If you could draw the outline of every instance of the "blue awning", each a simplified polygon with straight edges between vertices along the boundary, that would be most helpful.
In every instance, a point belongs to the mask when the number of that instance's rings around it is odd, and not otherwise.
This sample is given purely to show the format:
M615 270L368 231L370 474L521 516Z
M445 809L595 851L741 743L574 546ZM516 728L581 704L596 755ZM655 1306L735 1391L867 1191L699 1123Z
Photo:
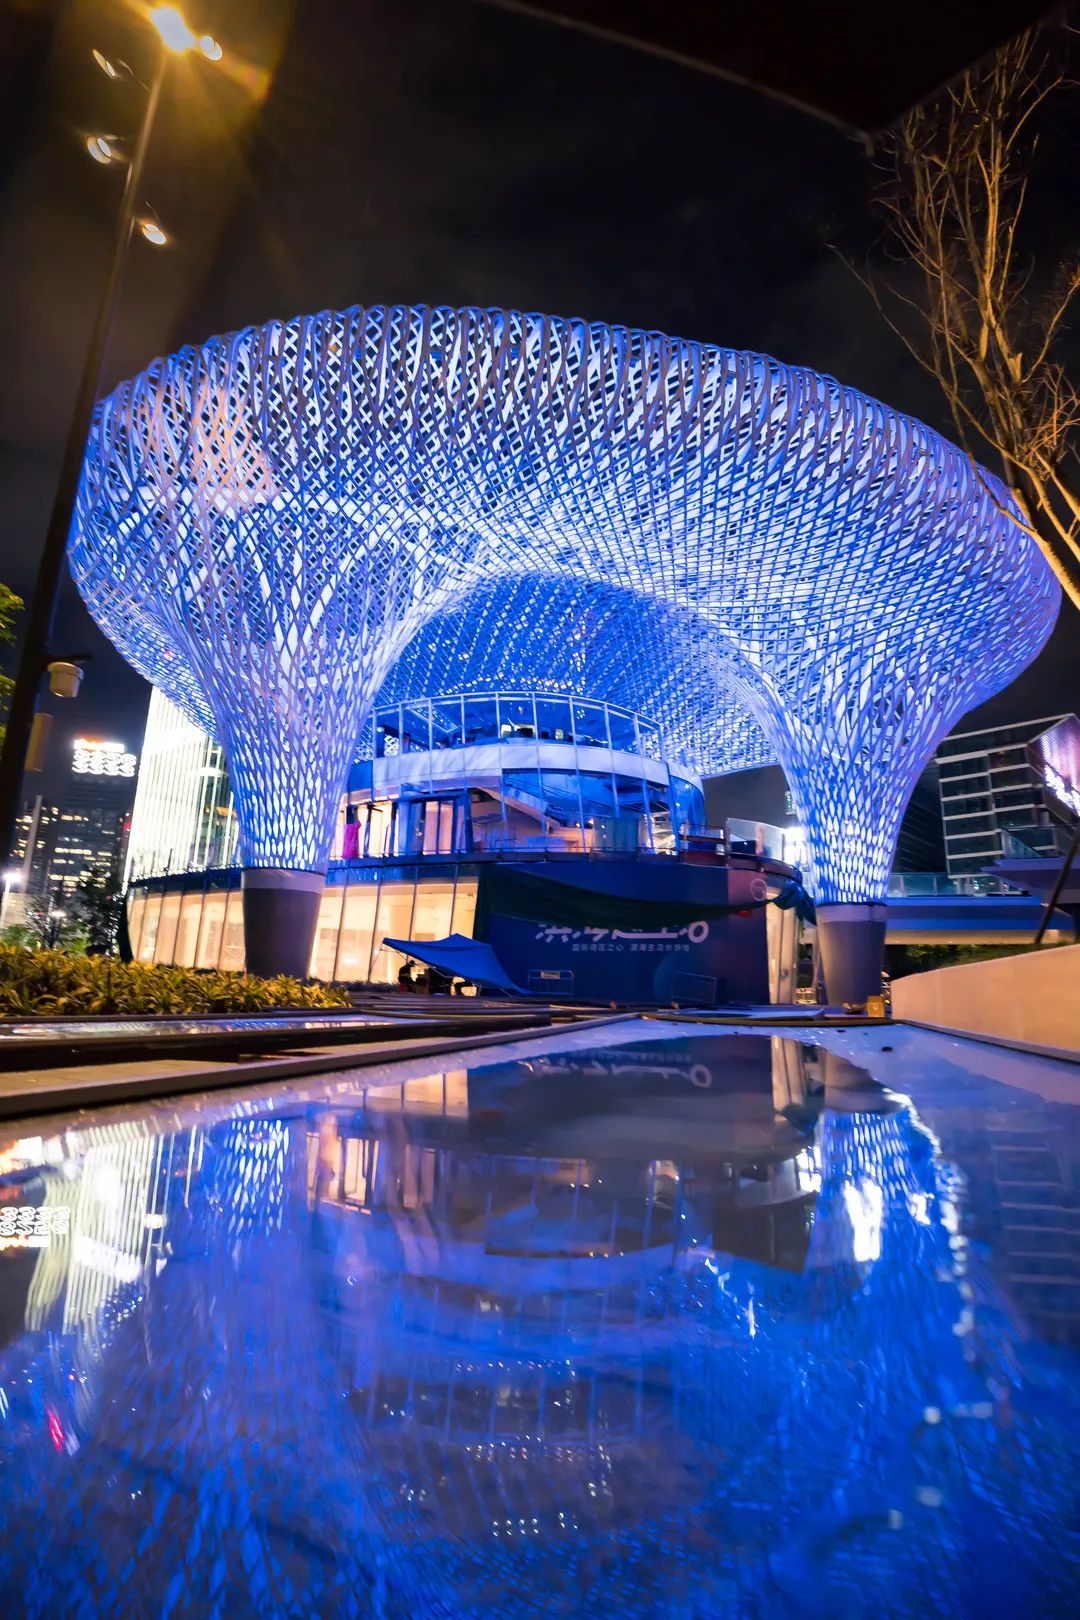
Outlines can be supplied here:
M434 941L403 940L388 937L383 941L387 946L451 975L465 979L480 986L507 991L520 995L525 993L509 978L490 945L459 934L453 934L443 939Z

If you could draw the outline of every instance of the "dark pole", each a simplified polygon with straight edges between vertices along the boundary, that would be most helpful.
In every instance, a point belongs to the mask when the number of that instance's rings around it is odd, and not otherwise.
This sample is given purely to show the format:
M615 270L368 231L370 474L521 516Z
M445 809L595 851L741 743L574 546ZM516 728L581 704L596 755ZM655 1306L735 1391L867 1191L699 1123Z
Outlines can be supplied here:
M1047 903L1037 932L1033 942L1034 947L1040 947L1046 933L1055 907L1066 882L1074 859L1080 846L1080 825L1078 825L1064 859L1053 890Z
M166 53L161 49L134 151L129 160L108 272L101 291L72 414L43 549L35 583L0 756L0 861L7 864L13 844L26 759L42 676L54 653L50 646L67 545L88 435L99 390L103 363L133 225L139 185L157 109L165 71Z

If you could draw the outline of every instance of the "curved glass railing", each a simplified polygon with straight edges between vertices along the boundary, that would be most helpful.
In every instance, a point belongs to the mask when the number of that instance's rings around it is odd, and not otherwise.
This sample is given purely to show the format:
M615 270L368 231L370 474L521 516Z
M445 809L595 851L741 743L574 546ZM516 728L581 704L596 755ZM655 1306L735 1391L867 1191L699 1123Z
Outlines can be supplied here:
M433 697L377 709L374 716L374 757L383 758L405 753L468 747L484 743L551 742L603 748L662 761L664 753L658 725L628 710L611 704L561 695L500 692Z

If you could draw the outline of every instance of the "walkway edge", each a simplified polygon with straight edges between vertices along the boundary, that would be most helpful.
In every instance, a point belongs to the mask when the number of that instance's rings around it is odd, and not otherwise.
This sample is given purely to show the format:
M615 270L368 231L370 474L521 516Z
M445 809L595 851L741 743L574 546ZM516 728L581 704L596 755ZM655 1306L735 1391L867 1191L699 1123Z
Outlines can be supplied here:
M636 1016L628 1013L556 1025L549 1023L525 1029L406 1042L399 1041L371 1043L351 1051L335 1050L193 1070L184 1074L160 1074L141 1077L91 1077L83 1084L41 1085L0 1092L0 1118L29 1118L45 1112L69 1112L150 1097L166 1098L191 1092L239 1087L327 1072L373 1067L379 1064L543 1038L554 1038L562 1031L604 1028Z
M984 1045L990 1045L1016 1051L1021 1053L1080 1065L1080 1050L1042 1045L1007 1037L925 1022L909 1018L895 1018L894 1024L941 1034Z

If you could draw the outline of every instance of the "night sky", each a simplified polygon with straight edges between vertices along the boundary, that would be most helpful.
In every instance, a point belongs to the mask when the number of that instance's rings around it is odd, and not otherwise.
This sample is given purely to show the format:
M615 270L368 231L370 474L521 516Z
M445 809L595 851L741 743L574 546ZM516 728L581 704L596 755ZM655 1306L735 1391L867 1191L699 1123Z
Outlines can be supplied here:
M505 305L663 330L824 370L949 433L937 391L890 333L830 243L861 258L878 235L868 208L870 169L863 143L825 122L730 83L633 50L470 0L255 0L190 1L188 20L221 38L233 70L183 62L174 70L143 192L175 239L167 251L136 241L109 358L107 385L145 366L154 355L235 327L322 308L383 301ZM80 139L94 129L123 135L139 114L131 87L109 83L90 62L92 43L139 66L139 33L120 5L0 0L8 49L0 62L2 342L6 365L0 405L0 578L25 595L30 589L94 300L103 272L121 177L88 161ZM137 747L149 690L96 631L67 583L56 648L94 654L78 704L58 705L54 760L66 763L65 735L106 731ZM1080 645L1075 616L1067 609L1038 663L974 719L1022 718L1076 708L1080 699ZM1067 197L1076 151L1061 141L1049 195ZM1066 215L1047 206L1045 228L1050 246Z

